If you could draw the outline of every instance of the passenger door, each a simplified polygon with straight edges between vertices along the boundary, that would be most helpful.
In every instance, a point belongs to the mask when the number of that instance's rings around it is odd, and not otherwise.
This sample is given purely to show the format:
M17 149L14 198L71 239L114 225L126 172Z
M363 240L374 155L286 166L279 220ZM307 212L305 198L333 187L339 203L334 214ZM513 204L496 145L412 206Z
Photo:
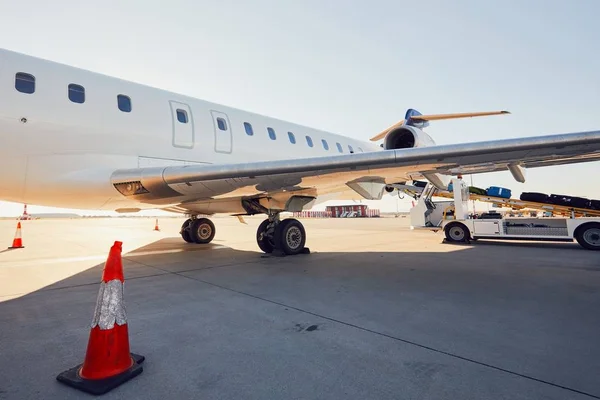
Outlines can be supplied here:
M194 130L194 123L190 107L187 104L174 101L170 101L170 105L172 113L172 120L173 138L172 142L174 147L193 149L195 137Z
M230 123L228 117L225 113L218 112L213 110L211 113L213 120L215 140L215 151L222 153L232 153L232 133Z

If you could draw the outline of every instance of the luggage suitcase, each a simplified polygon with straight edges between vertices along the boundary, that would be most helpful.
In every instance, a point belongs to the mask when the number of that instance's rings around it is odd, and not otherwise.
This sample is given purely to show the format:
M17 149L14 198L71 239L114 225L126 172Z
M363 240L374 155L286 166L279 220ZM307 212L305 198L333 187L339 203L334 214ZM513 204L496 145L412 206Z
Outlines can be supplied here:
M487 195L487 194L486 190L481 188L470 186L469 187L469 193L471 193L479 195Z
M510 198L511 196L511 190L505 188L497 187L492 186L487 189L487 193L485 193L489 196L505 198Z
M483 213L481 214L479 218L482 219L502 219L502 214L501 214L497 212L489 211L491 212Z
M589 200L584 198L570 196L560 195L554 195L550 195L552 204L561 205L569 207L580 208L585 208L588 206Z
M417 187L424 188L426 187L427 183L428 182L418 181L413 181L413 185Z
M534 192L523 192L520 196L520 200L527 201L542 203L546 203L549 201L549 197L547 194Z
M589 204L589 199L578 197L571 197L570 203L571 207L584 209L588 208Z
M549 203L557 205L569 206L569 201L566 199L570 197L565 195L551 194L549 197Z
M589 205L588 207L593 210L600 210L600 200L590 200Z

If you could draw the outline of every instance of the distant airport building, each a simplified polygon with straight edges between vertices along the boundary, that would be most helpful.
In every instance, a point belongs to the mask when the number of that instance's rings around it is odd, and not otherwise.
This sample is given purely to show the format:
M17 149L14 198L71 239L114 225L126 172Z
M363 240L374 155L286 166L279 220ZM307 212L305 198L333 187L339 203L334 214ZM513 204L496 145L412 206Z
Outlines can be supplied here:
M361 204L358 205L345 205L327 206L326 209L329 213L330 211L333 218L348 217L368 217L368 206Z
M293 217L310 218L346 218L369 217L380 217L380 209L370 209L365 205L360 204L358 205L345 205L327 206L325 211L308 211L294 212Z

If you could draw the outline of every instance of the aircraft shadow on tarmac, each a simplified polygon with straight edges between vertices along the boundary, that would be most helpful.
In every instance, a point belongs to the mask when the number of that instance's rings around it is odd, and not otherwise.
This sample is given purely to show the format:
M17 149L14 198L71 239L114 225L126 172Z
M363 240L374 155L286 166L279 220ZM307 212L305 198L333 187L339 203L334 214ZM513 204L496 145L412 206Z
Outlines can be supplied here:
M317 261L335 260L336 265L351 265L357 260L364 260L367 265L382 257L392 257L402 260L401 265L424 266L431 262L451 266L457 259L474 260L495 259L509 255L512 264L518 266L519 256L527 257L527 263L531 264L532 253L541 253L545 259L556 257L571 261L581 259L580 263L562 263L561 268L588 268L600 270L600 264L596 263L598 253L582 249L577 243L539 242L520 242L481 240L467 244L443 243L444 248L448 252L423 252L405 251L375 252L369 251L343 252L313 251L309 254L303 254L295 256L280 256L265 254L258 249L251 251L235 249L216 241L209 244L201 245L185 243L179 236L164 238L122 254L125 276L126 280L158 275L166 273L179 273L207 269L230 267L242 267L248 264L292 266L311 264ZM102 262L81 272L42 288L37 291L52 290L99 283L104 263ZM538 268L550 267L557 268L559 265L539 263ZM486 268L487 263L481 263L478 267ZM509 248L515 250L509 254L505 251ZM13 251L11 248L3 251ZM320 264L325 268L329 266Z
M513 243L482 241L469 245L444 245L443 251L392 251L342 252L314 251L310 254L284 257L266 256L260 251L237 250L222 244L190 245L175 237L162 239L122 255L125 277L125 293L132 351L147 356L144 373L114 392L121 393L153 393L149 398L168 397L171 384L188 389L187 395L198 395L198 384L173 375L173 369L192 371L204 368L203 375L222 364L235 371L242 387L256 387L252 360L261 354L261 363L273 364L269 368L274 380L289 378L276 372L286 370L285 352L311 355L305 366L295 364L294 373L302 375L305 368L326 370L333 350L339 347L345 356L355 353L351 338L359 334L357 346L366 346L355 365L365 362L388 382L399 380L399 385L418 384L416 390L429 390L420 382L423 365L437 365L447 372L430 378L456 392L454 398L468 398L469 383L455 384L466 376L480 376L477 394L495 396L527 393L542 394L529 386L531 378L496 386L505 376L486 379L477 368L502 368L511 380L521 375L600 396L600 385L594 372L600 369L600 346L580 346L584 342L595 343L600 328L597 254L570 243ZM0 370L0 398L28 398L44 392L46 398L61 398L72 390L55 382L53 375L82 362L104 262L93 267L27 295L0 303L0 354L4 355ZM370 361L371 346L402 352L382 364L381 355ZM334 335L313 343L293 341L291 334ZM246 351L236 353L236 359L221 357L216 349L228 354L231 344ZM220 391L236 385L222 377ZM459 372L446 368L454 363L465 363ZM559 399L570 393L555 388ZM323 375L319 379L340 379L338 375ZM24 369L33 380L22 381ZM269 344L260 344L259 337L265 337ZM356 379L346 376L348 386ZM430 356L438 361L422 361ZM544 259L536 262L538 252ZM464 374L464 368L476 368Z

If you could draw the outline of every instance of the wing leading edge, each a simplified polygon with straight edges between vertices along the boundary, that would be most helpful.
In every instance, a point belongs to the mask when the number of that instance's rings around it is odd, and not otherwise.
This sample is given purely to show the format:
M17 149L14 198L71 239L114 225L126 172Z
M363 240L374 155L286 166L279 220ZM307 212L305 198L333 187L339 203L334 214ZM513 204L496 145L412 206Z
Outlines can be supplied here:
M346 184L353 182L368 182L393 183L404 180L409 180L411 176L434 174L449 175L479 173L508 170L512 167L528 168L596 161L600 160L600 131L584 132L460 144L442 145L420 148L390 150L334 156L234 164L193 165L116 170L112 175L111 182L118 191L125 196L157 205L214 198L235 192L244 195L254 195L276 191L300 191L325 185Z

